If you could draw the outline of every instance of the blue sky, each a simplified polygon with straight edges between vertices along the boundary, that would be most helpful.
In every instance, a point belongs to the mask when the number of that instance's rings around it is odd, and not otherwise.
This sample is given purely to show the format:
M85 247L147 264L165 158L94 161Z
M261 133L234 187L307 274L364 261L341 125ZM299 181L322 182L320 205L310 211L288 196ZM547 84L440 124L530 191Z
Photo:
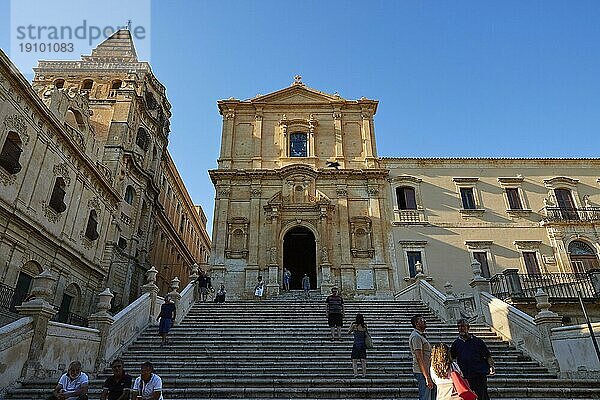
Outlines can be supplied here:
M165 84L173 109L170 150L194 201L202 205L211 221L214 191L206 170L215 168L219 151L222 121L215 104L218 99L233 97L244 99L287 87L298 73L308 86L353 100L363 96L381 101L375 120L379 156L421 157L598 157L600 124L600 1L300 1L152 1L151 38L151 63L156 76ZM0 24L0 48L9 49L9 24ZM0 15L8 16L7 0L0 4ZM122 20L135 19L136 15L123 15Z

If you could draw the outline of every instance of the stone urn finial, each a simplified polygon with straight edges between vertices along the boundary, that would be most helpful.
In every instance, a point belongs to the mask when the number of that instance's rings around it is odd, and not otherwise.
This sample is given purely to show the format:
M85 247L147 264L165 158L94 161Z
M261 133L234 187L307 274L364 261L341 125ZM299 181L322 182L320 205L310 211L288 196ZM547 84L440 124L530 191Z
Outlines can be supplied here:
M176 277L172 279L170 283L170 287L172 292L174 291L177 292L179 288L180 284L180 281L178 277Z
M541 313L548 313L551 306L551 304L549 301L549 296L540 288L538 288L535 294L536 303L536 307L540 312Z
M191 273L189 277L191 281L193 281L197 279L198 277L199 264L195 263L191 265Z
M418 276L423 276L423 270L422 263L419 261L418 260L415 264L415 269L417 277Z
M51 302L54 291L53 289L54 283L57 279L49 270L44 270L43 272L33 278L33 283L32 287L31 294L32 299L40 299L44 301L49 303Z
M150 284L154 284L156 281L156 276L158 272L153 265L147 272L147 283Z
M482 278L482 274L481 263L479 262L475 259L473 259L471 263L472 271L473 271L474 279L477 280Z
M452 297L454 296L453 289L453 285L448 281L445 282L444 286L446 297Z
M104 291L98 294L97 313L107 313L108 311L111 307L111 302L114 296L111 292L109 288L106 288Z

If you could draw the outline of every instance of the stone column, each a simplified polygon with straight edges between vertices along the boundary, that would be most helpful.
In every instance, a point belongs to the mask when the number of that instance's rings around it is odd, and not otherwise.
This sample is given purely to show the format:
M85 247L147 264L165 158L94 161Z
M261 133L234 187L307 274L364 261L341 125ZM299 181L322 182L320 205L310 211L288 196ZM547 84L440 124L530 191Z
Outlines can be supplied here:
M24 380L29 380L33 378L44 378L45 374L41 363L41 359L44 353L44 346L48 328L48 324L50 320L57 312L49 302L53 296L55 283L57 279L49 270L45 270L41 273L33 278L33 288L31 292L31 299L16 308L19 314L33 318L33 335L26 362L21 372L21 378Z
M351 246L349 234L350 231L349 220L347 184L339 184L336 189L337 197L337 212L339 227L339 235L337 238L340 243L340 250L341 266L340 264L341 274L340 289L343 293L354 294L356 290L355 273L351 258Z
M171 290L168 294L169 298L174 302L177 312L176 315L177 317L175 322L179 322L183 317L183 313L181 313L179 307L181 298L181 294L179 293L180 281L178 277L176 277L171 280L170 285Z
M262 134L263 116L262 107L257 107L255 115L255 121L253 129L253 138L254 144L253 148L252 169L260 169L262 166Z
M151 302L149 310L149 324L156 324L156 321L154 317L156 311L157 305L156 305L158 294L159 288L155 285L156 280L156 276L158 271L153 267L147 271L147 283L142 286L142 293L149 293Z
M536 325L539 332L539 336L542 349L543 364L548 368L551 373L559 373L559 365L553 350L551 338L551 329L561 326L562 318L560 315L549 310L551 304L548 300L548 296L542 289L538 289L535 295L536 301L536 306L539 311L534 318L534 322Z
M191 273L189 277L190 281L194 288L193 289L194 302L198 301L200 297L199 294L197 281L199 270L199 265L195 262L191 267Z
M343 149L342 123L342 113L340 107L335 107L334 111L332 115L334 120L335 144L335 161L339 162L342 168L345 168Z
M329 237L329 231L327 221L328 212L327 211L327 205L321 205L320 210L320 216L318 222L318 229L320 236L320 254L318 258L321 271L321 293L325 295L329 295L334 284L331 280L331 268L332 266L329 260L329 251L328 249L330 240Z
M450 282L445 282L444 286L446 297L444 304L446 311L447 316L446 321L450 323L455 322L461 318L460 309L460 303L454 294L452 289L453 287Z
M107 288L98 295L99 299L97 305L97 312L89 316L88 321L91 328L99 329L100 339L100 344L94 365L94 373L104 368L107 364L109 360L107 358L106 352L110 328L114 321L113 317L107 312L111 307L111 301L114 296L108 288Z
M270 241L271 245L268 251L269 258L267 266L268 270L267 291L268 296L278 296L280 289L278 281L279 273L278 235L279 227L279 214L277 206L272 206L271 216ZM255 279L250 289L254 291L254 285L256 281Z
M472 289L473 295L474 297L477 315L477 322L485 322L485 318L482 306L481 297L481 293L484 292L490 293L490 283L489 279L484 278L481 274L481 265L478 261L473 259L471 263L471 267L473 272L473 278L469 284Z

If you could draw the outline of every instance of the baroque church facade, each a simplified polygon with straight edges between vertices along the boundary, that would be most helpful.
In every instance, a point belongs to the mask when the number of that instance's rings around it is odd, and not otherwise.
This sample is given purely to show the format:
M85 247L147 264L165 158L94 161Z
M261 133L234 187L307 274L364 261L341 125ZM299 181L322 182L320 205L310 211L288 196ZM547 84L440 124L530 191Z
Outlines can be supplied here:
M217 102L223 121L221 149L217 169L209 171L216 191L211 262L213 279L225 282L231 295L250 298L259 275L266 281L269 295L279 294L284 267L292 272L292 288L299 288L304 273L310 277L312 288L327 294L332 286L339 286L346 297L389 298L414 281L419 272L442 292L449 282L457 293L469 291L468 283L473 277L472 260L478 260L485 278L508 271L526 274L557 273L586 273L599 267L600 235L600 159L381 158L377 156L373 117L377 110L378 101L366 99L348 100L309 88L297 76L291 87L243 101L234 98Z
M137 298L147 270L154 266L157 270L157 284L163 293L169 291L169 282L177 276L186 285L192 264L207 264L211 244L206 229L206 219L201 209L194 205L168 151L170 107L165 88L155 77L148 63L139 61L129 31L120 29L79 61L40 61L30 85L4 53L0 52L0 230L0 282L11 308L21 302L31 288L32 277L48 269L56 279L54 306L60 309L59 319L67 320L70 315L84 317L93 312L97 293L107 287L114 293L113 308L118 310Z

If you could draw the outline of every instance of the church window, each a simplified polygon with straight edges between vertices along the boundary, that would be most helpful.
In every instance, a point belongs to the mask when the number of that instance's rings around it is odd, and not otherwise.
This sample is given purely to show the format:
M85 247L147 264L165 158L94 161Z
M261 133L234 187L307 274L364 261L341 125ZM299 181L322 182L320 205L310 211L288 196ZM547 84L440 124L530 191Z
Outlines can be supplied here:
M86 229L85 234L86 238L93 241L99 238L99 234L97 230L98 225L97 218L97 213L95 210L91 210L89 215Z
M67 208L64 202L64 198L66 193L65 188L65 182L63 178L60 177L56 178L49 204L50 207L58 213L64 212Z
M118 247L123 250L125 250L127 247L127 240L125 238L121 237L118 240Z
M148 149L149 143L149 137L147 133L144 128L139 128L137 133L136 140L136 145L140 148L145 151Z
M14 132L9 132L4 144L0 153L0 166L11 174L15 174L19 172L22 168L19 162L19 159L22 152L22 143L18 135Z
M307 134L305 133L297 132L290 135L290 157L308 157L308 151Z
M124 198L125 202L131 205L132 205L134 200L135 192L132 186L130 185L128 185L125 192L125 196Z

